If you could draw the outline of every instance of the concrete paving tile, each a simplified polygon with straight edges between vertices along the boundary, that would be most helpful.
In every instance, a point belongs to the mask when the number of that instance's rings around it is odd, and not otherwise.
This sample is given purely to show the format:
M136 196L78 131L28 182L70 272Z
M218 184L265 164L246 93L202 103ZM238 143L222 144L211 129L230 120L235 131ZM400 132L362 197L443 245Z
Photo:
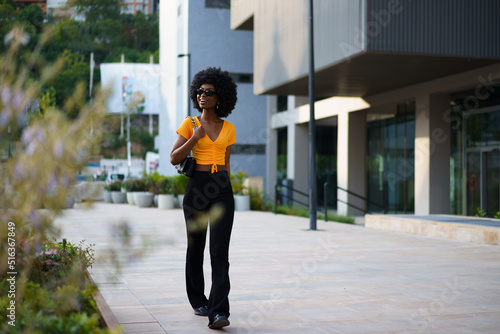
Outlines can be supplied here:
M121 325L123 329L123 333L127 334L130 333L138 333L145 334L143 333L153 334L157 334L166 333L166 332L157 322L154 322L150 323L139 323L123 324Z
M141 302L130 290L126 289L100 289L100 291L107 303L110 307L119 306L142 306Z
M119 324L138 323L146 323L157 322L151 315L147 309L143 307L110 307L112 312L115 316Z

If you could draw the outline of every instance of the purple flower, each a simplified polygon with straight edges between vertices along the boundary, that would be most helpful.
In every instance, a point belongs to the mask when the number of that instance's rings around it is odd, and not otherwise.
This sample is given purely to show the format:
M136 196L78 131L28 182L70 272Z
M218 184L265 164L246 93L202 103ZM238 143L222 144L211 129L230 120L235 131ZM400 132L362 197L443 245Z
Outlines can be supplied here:
M7 110L3 110L0 115L0 126L6 126L10 118L10 112Z
M49 194L53 194L55 191L57 187L57 178L56 174L52 174L49 181L47 191Z
M11 99L12 94L9 86L4 85L2 88L1 94L1 98L4 106L9 104Z
M15 180L19 180L23 179L24 173L24 164L22 161L18 161L16 165L14 171L14 176Z
M58 140L55 144L53 148L53 153L55 158L61 158L64 152L64 145L62 141L63 140Z
M15 94L13 99L12 101L15 108L18 108L23 100L23 94L20 92L19 92Z

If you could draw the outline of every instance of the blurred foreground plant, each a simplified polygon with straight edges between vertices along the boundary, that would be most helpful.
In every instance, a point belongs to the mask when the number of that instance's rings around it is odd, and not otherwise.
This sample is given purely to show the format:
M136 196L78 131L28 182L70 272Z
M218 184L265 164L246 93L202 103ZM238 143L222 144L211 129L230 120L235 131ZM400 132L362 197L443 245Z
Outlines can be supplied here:
M82 85L77 89L69 100L65 101L63 109L57 109L51 104L39 100L43 87L61 68L61 61L47 65L39 55L44 44L50 37L50 32L45 33L34 50L27 50L23 47L30 37L18 26L10 32L6 40L10 45L6 54L0 55L0 138L9 138L8 154L3 154L0 166L0 259L0 284L5 284L5 278L15 276L15 295L10 300L18 305L16 327L7 327L18 332L70 333L69 328L78 323L87 329L78 331L82 333L101 332L89 328L97 319L87 319L87 315L68 312L64 309L81 310L81 294L88 294L81 266L77 265L60 276L56 275L49 280L42 277L54 268L64 266L55 259L64 260L63 251L47 249L47 240L59 234L52 222L55 217L61 214L71 190L71 186L79 169L83 168L93 150L99 145L102 131L99 127L105 113L103 92L96 94L92 104L85 104ZM66 113L76 108L80 109L79 117L71 121ZM31 310L30 303L44 305L36 315ZM55 294L63 297L46 300ZM0 329L6 329L5 324L0 323ZM39 286L50 282L50 287ZM40 114L40 107L44 107L44 112ZM11 151L11 140L15 149ZM38 321L41 326L34 326Z

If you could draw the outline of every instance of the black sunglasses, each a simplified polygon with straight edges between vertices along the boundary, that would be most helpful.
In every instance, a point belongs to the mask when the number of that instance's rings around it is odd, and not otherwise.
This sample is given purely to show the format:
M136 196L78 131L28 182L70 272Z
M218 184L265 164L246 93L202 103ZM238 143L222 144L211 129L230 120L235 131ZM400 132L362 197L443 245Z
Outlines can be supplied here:
M218 93L215 92L210 90L206 90L198 89L195 91L197 95L202 95L204 92L207 97L213 96L213 95Z

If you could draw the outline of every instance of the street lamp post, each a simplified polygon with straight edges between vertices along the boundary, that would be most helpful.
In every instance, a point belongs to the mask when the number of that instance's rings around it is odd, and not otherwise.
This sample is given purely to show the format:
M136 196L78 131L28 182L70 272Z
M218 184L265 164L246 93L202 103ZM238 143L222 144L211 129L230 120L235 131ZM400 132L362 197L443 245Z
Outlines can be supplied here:
M187 54L180 54L177 56L178 58L187 57L187 88L188 86L187 93L187 116L191 116L190 108L190 104L191 104L189 91L190 85L191 72L190 57L191 56L190 53L185 53Z
M309 181L310 185L309 194L309 204L310 226L310 230L316 230L316 217L317 213L316 202L316 165L315 161L316 149L315 109L314 110L315 96L315 79L314 50L314 34L313 29L314 25L313 16L313 0L309 0L309 76L309 103L310 109L309 132Z

